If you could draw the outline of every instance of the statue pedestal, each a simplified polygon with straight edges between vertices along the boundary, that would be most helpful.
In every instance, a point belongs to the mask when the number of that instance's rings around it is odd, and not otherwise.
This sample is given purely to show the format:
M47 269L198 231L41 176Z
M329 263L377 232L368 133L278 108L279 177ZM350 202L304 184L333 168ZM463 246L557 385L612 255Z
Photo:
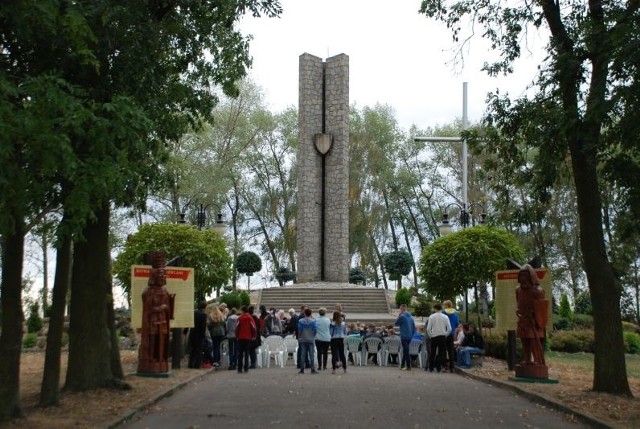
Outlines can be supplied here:
M171 371L163 372L141 372L137 371L135 375L140 377L157 378L168 378L172 377L173 373Z
M515 376L518 378L548 379L548 369L545 365L535 364L519 364L515 365Z

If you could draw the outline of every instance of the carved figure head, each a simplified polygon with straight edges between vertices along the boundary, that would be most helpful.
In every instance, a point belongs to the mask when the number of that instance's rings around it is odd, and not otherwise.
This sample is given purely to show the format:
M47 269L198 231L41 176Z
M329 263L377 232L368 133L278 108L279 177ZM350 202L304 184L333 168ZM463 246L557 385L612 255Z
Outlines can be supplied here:
M520 270L518 274L518 281L522 287L536 286L540 284L539 279L535 270L531 265L525 264Z

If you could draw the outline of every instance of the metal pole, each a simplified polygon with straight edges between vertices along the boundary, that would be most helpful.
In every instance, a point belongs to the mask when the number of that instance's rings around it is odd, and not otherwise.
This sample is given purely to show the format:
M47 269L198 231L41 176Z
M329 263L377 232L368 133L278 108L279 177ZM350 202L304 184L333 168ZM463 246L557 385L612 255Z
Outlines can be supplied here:
M466 138L462 138L462 187L463 209L466 213L468 206L468 156L467 143ZM463 131L466 131L468 126L467 105L467 82L463 82L463 108L462 125Z
M512 371L514 369L516 358L516 330L507 330L507 358L508 370Z

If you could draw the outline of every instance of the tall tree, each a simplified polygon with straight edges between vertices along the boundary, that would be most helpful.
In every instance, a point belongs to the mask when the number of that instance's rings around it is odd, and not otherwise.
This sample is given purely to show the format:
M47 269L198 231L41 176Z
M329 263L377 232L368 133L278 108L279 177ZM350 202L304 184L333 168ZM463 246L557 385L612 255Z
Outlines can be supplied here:
M512 73L514 60L520 56L523 38L531 28L543 28L540 34L548 38L546 61L541 66L535 94L512 103L507 97L493 94L486 122L500 131L503 139L517 134L520 128L549 128L548 134L528 143L540 147L535 178L543 189L555 178L561 161L569 154L576 192L580 233L580 245L592 299L599 304L594 309L595 347L593 390L631 396L626 373L620 309L620 286L608 257L603 228L601 184L602 172L611 166L610 173L629 192L629 210L638 210L640 189L637 183L629 180L629 171L640 172L637 161L638 147L638 79L639 67L637 42L640 31L640 2L632 0L625 3L596 1L561 3L550 0L535 3L444 1L423 0L420 11L445 23L453 32L454 40L468 41L463 29L469 21L484 28L483 34L499 54L497 61L484 65L489 74Z
M234 27L239 17L245 13L276 15L281 11L278 1L241 0L229 3L206 1L184 4L180 1L156 2L139 1L69 2L45 0L36 4L22 0L0 4L0 107L3 120L0 183L16 191L3 192L0 202L0 234L16 250L11 258L3 257L4 273L17 273L22 263L22 247L15 242L24 240L26 218L39 216L51 205L62 204L69 217L67 235L83 234L77 240L81 249L87 236L107 241L111 202L119 206L140 205L149 188L160 184L158 166L166 159L167 149L164 142L177 139L190 126L197 125L219 99L211 88L218 85L229 95L237 94L235 81L244 75L249 64L248 41ZM110 252L104 243L93 243L96 251L75 257L84 264L73 268L73 290L81 289L80 282L86 281L85 290L73 295L76 299L72 331L81 334L81 327L96 323L107 333L110 327L108 306L110 291L105 273L109 272ZM11 316L0 337L0 365L7 381L0 390L0 420L20 413L18 393L20 336L13 335L22 320L18 314L21 284L16 276L2 276L3 317ZM69 363L82 366L68 372L67 383L70 388L82 389L110 385L118 370L104 361L112 359L109 353L95 355L96 359L81 359L94 353L88 349L113 350L113 338L102 334L90 341L71 341ZM99 318L82 310L84 300L85 308L94 305ZM99 275L98 281L91 281L92 273Z
M59 388L61 368L61 359L62 337L64 325L64 317L67 301L67 293L70 287L72 259L72 239L64 233L57 243L55 280L53 287L49 326L47 334L47 344L45 354L45 362L39 404L43 406L57 405L59 401Z

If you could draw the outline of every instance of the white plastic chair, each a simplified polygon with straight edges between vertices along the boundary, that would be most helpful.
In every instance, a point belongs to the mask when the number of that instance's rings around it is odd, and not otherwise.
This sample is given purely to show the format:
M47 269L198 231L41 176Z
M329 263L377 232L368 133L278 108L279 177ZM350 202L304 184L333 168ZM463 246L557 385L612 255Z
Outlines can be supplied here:
M362 348L362 353L363 365L367 366L369 354L376 354L376 357L378 366L382 366L382 352L381 354L382 339L377 337L369 337L364 340Z
M271 367L270 366L270 359L273 354L275 360L275 364L280 366L280 367L284 368L286 348L284 340L281 336L277 335L273 335L264 339L263 345L266 349L267 359L266 357L267 368Z
M391 355L398 354L398 364L400 367L402 360L402 346L400 337L396 337L390 338L389 337L384 340L381 351L384 366L388 366L389 356Z
M350 352L352 355L354 360L354 364L361 366L362 364L362 354L361 350L362 340L360 337L354 336L348 336L344 338L345 356L347 356Z
M258 346L255 351L256 353L256 366L260 368L261 368L267 365L266 359L268 355L266 351L266 348L263 343L262 345Z
M228 340L227 338L223 339L220 345L221 353L221 367L228 367L230 362Z
M284 357L285 365L289 358L289 354L292 354L294 364L297 368L297 350L299 346L298 344L298 340L292 336L288 336L284 338L285 349L286 348Z
M416 356L417 354L418 361L420 368L424 368L423 362L426 360L426 354L424 345L422 340L412 339L409 346L409 352L410 356Z

